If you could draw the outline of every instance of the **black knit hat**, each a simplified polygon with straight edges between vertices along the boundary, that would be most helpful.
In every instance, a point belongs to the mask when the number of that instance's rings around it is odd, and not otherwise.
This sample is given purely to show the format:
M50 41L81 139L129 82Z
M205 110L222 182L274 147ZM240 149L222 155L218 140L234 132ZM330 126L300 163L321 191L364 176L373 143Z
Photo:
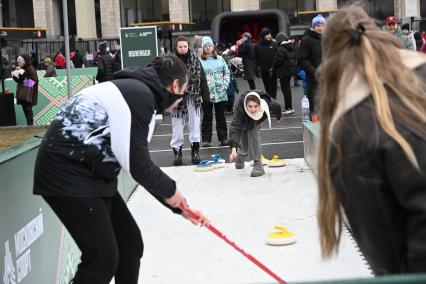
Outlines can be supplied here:
M409 23L406 23L401 26L401 30L410 30L410 26Z

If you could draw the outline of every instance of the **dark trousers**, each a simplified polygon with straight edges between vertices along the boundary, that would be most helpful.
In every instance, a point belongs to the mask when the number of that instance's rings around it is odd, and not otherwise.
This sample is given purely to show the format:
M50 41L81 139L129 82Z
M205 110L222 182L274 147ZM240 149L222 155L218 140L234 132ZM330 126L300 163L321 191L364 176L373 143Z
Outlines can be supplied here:
M108 198L69 198L43 197L62 222L67 229L81 251L81 261L78 266L77 271L73 279L73 284L109 284L112 278L115 277L115 284L137 284L139 272L140 262L143 252L143 243L140 231L136 223L121 196L117 193L114 197Z
M226 108L225 111L229 112L233 112L234 105L235 101L235 94L230 95L229 93L228 95L228 100L226 104Z
M250 90L255 90L256 88L255 81L253 80L247 80L249 85Z
M280 78L280 82L281 88L284 98L285 109L292 109L292 97L290 83L291 77L289 76L283 76Z
M273 76L271 75L269 71L261 70L261 76L264 86L266 94L267 93L273 98L275 99L276 98L277 86L277 79Z
M25 102L22 102L21 105L26 118L27 124L28 125L33 125L33 112L32 107L34 107L30 104Z
M311 114L316 112L318 107L315 104L317 100L316 98L317 88L318 84L316 79L314 78L316 77L308 77L307 82L307 96L309 101L310 111Z
M224 113L226 108L227 102L223 102L215 103L207 102L203 103L202 135L202 142L211 142L212 138L212 133L213 107L214 107L216 119L216 128L217 134L219 141L227 140L227 127L225 115Z

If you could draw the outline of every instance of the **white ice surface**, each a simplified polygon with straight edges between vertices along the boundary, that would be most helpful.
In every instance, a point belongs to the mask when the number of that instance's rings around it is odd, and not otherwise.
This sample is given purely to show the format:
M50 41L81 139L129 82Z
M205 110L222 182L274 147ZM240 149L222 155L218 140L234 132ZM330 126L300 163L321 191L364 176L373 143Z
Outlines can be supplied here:
M249 177L251 169L247 162L244 170L236 170L233 164L226 164L225 168L209 172L194 172L193 166L162 168L166 173L177 181L177 186L184 194L192 208L201 209L210 219L212 224L243 249L255 257L286 281L319 280L361 277L371 277L371 273L348 233L344 233L339 255L334 259L327 261L321 260L316 217L317 191L315 178L303 159L288 160L289 165L282 168L265 168L266 176L255 178ZM165 283L170 284L272 283L276 283L272 278L219 238L206 229L194 226L180 216L171 213L140 186L129 200L128 205L142 232L145 248L141 264L140 283L153 284ZM265 236L273 230L273 225L284 225L296 234L297 243L286 246L273 247L265 244Z

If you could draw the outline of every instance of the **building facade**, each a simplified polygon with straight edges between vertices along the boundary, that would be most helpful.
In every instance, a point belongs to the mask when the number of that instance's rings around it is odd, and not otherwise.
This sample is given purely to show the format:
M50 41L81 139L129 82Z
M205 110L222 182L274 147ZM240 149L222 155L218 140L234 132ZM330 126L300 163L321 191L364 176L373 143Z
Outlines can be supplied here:
M212 19L221 12L234 11L273 9L284 10L288 14L292 24L299 24L305 11L327 11L336 9L352 0L67 0L68 8L70 34L83 39L106 38L118 38L119 27L126 27L136 23L167 21L196 23L196 30L209 30ZM0 25L6 26L47 28L47 37L54 38L64 35L61 21L63 14L62 0L0 0ZM413 22L415 29L426 29L421 26L421 20L426 18L426 0L365 0L365 5L370 15L380 20L390 15L394 15L404 22Z

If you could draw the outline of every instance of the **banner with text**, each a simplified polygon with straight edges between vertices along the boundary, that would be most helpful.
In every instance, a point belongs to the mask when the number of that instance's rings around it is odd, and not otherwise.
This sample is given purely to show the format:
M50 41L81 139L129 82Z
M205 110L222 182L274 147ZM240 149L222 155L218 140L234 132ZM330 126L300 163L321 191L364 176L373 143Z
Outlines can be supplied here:
M158 51L157 32L156 26L147 26L145 27L141 27L121 28L120 31L121 53L122 55L122 68L125 68L133 66L139 66L144 67L151 62L152 59L158 55Z

